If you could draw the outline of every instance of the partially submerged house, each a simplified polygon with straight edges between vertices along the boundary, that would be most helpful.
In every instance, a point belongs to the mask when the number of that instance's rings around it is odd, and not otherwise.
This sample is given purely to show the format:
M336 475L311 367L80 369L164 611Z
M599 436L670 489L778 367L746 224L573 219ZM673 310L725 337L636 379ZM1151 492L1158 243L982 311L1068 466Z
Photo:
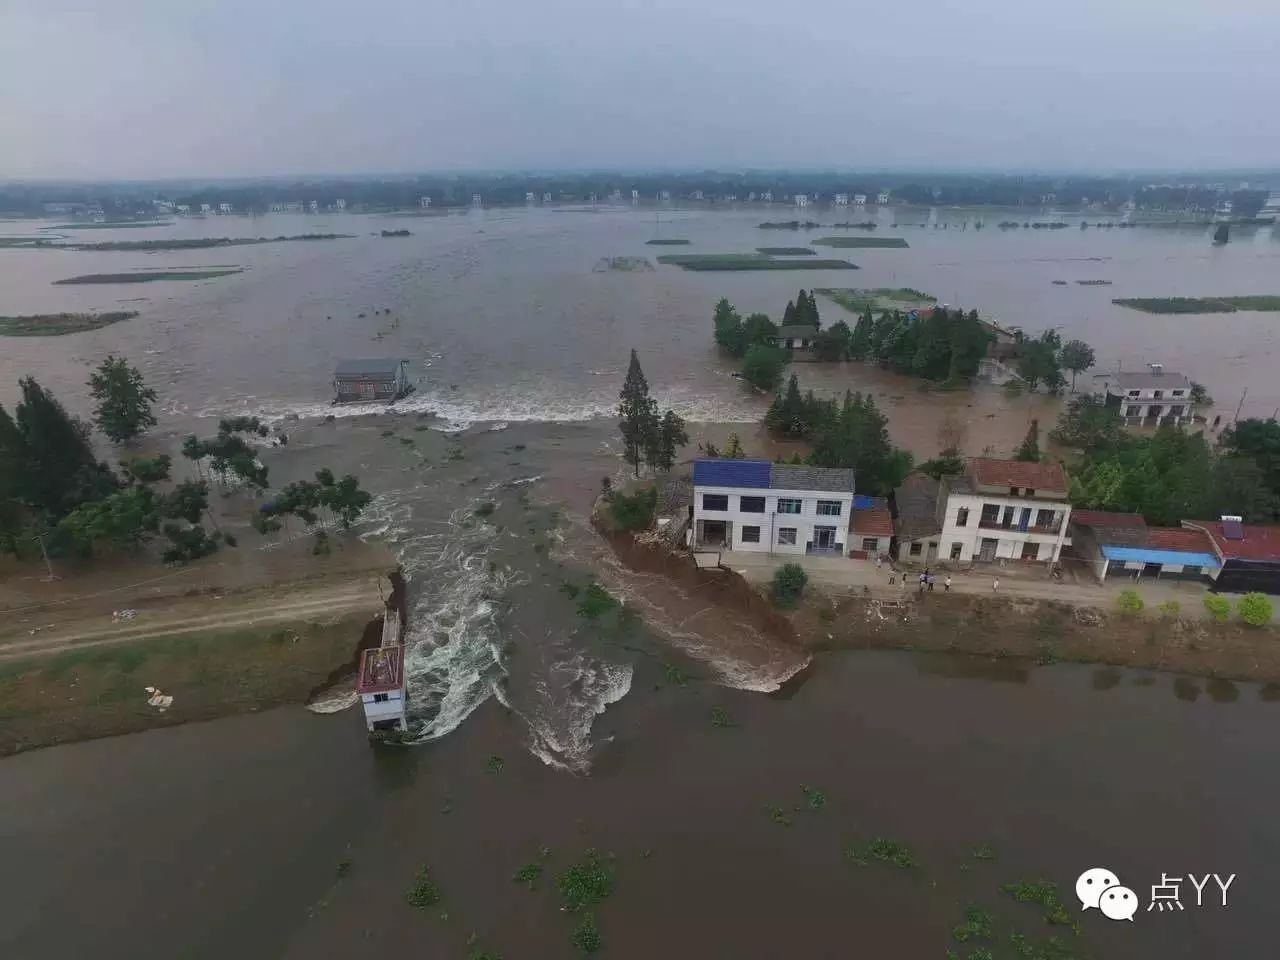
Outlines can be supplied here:
M405 671L405 647L397 643L392 645L375 647L362 652L356 687L365 714L367 729L371 732L379 730L407 730L407 701Z
M811 350L819 332L819 327L808 324L785 324L780 326L772 338L773 346L793 352L807 352Z
M1103 395L1106 406L1117 409L1127 425L1157 425L1169 421L1176 424L1194 418L1195 406L1191 396L1194 383L1183 374L1164 370L1162 363L1150 363L1148 372L1120 372L1096 375L1097 391Z
M1148 526L1141 515L1091 510L1074 510L1070 519L1072 553L1090 568L1099 581L1121 578L1137 580L1151 578L1195 581L1218 576L1221 564L1213 549L1210 537L1203 531L1186 527L1168 527Z
M406 395L411 389L408 377L408 360L393 358L343 360L337 366L334 376L335 403L394 401Z
M788 554L844 554L847 542L854 495L854 470L777 464L768 461L701 458L694 463L693 548L735 550Z

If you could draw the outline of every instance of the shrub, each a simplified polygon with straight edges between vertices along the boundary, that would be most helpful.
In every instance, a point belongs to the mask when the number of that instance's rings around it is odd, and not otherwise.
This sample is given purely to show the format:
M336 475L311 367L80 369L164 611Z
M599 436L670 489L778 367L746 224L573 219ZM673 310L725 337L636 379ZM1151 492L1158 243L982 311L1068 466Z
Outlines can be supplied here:
M796 605L807 583L807 574L799 565L792 563L786 563L775 572L772 582L772 595L774 603L778 606L784 608L790 608Z
M597 850L590 849L585 852L582 860L566 869L558 879L558 888L565 902L566 910L575 911L599 904L611 894L613 885L613 873Z
M1240 620L1252 626L1259 627L1264 626L1271 620L1273 613L1273 605L1267 596L1261 593L1253 592L1243 596L1237 606L1237 612Z
M1134 589L1125 589L1116 597L1116 605L1121 614L1125 616L1135 616L1142 612L1144 603L1140 595Z
M647 529L652 523L657 500L657 490L653 486L630 495L616 492L609 504L609 513L615 524L623 530L634 530Z
M1166 616L1172 618L1176 618L1180 612L1180 603L1176 600L1170 600L1160 605L1161 612Z
M1228 599L1217 594L1206 594L1203 599L1203 604L1216 622L1224 622L1230 617L1231 605Z
M749 348L743 360L742 374L747 381L761 390L774 391L781 380L783 369L789 357L786 351L775 347L757 344Z
M431 879L429 868L424 866L416 876L412 885L405 895L409 904L419 908L423 908L434 905L441 900L441 894L439 889Z
M584 954L595 953L603 943L593 914L586 913L572 933L571 940L574 946Z

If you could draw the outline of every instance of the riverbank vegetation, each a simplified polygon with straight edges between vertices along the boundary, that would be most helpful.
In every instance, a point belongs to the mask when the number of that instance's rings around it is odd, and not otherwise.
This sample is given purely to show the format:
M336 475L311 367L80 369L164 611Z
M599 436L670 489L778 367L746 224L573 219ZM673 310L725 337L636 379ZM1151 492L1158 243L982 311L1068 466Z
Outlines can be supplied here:
M656 238L646 241L647 245L688 245L692 242L687 239L679 238Z
M629 367L621 392L618 412L624 460L633 465L637 478L642 462L655 470L668 471L674 466L678 449L689 442L684 420L668 408L661 416L656 401L650 397L648 384L640 365L636 351L631 349Z
M904 238L898 237L823 237L810 241L815 245L842 248L908 248L909 244Z
M58 336L93 330L137 317L138 311L113 311L98 313L66 313L11 316L0 316L0 336Z
M1142 514L1152 524L1177 525L1184 519L1239 515L1252 522L1274 522L1280 515L1280 426L1274 421L1246 420L1224 432L1217 447L1212 447L1204 436L1167 423L1148 436L1125 432L1118 410L1091 396L1072 398L1049 437L1056 443L1081 451L1071 471L1071 500L1078 507Z
M114 284L137 283L167 280L172 281L191 281L211 279L243 272L241 267L227 268L183 270L145 270L123 273L107 273L80 275L52 282L56 285L98 284Z
M788 229L792 230L805 229L816 229L823 225L813 221L807 221L791 220L789 221L769 221L758 224L758 229Z
M768 256L809 256L816 255L816 252L806 247L792 246L776 246L772 247L756 247L758 253Z
M1115 304L1149 313L1162 314L1185 314L1228 313L1240 311L1270 311L1280 312L1280 295L1248 295L1244 296L1147 298L1113 298Z
M659 263L677 266L687 270L704 271L808 270L831 269L859 269L856 265L845 260L812 258L790 259L779 259L757 253L739 254L704 254L664 255L658 257Z

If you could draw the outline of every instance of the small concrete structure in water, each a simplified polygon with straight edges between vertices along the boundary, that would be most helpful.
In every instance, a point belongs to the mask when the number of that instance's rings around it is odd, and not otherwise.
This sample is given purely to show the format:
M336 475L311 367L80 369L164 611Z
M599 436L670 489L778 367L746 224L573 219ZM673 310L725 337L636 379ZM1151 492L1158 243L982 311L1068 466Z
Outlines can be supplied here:
M387 603L380 646L362 651L357 678L356 689L361 701L368 731L397 730L403 732L407 730L407 695L405 675L405 649L402 642L403 623L400 613L392 604Z

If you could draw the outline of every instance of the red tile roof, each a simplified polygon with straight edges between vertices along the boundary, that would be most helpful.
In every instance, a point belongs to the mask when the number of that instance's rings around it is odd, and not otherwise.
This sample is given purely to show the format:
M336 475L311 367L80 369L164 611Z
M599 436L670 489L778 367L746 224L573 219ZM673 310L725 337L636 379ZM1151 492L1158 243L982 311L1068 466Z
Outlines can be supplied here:
M1145 520L1141 515L1132 513L1119 513L1106 511L1084 510L1072 510L1070 517L1071 522L1094 527L1145 527Z
M853 510L851 529L858 534L869 536L891 537L894 531L891 513L887 506L878 506L873 508Z
M399 646L370 648L363 651L356 687L358 693L363 694L381 693L399 689L403 683L404 663L404 646Z
M1184 521L1184 526L1192 526L1205 530L1213 540L1221 554L1228 559L1234 558L1247 560L1280 561L1280 526L1244 525L1242 529L1244 535L1242 539L1229 539L1224 536L1221 521Z
M1067 492L1068 488L1065 472L1060 464L984 458L973 458L970 462L970 473L976 483L987 486L1029 488L1037 490Z
M1213 552L1209 537L1201 531L1184 528L1151 527L1147 528L1147 546L1153 549L1212 554Z

